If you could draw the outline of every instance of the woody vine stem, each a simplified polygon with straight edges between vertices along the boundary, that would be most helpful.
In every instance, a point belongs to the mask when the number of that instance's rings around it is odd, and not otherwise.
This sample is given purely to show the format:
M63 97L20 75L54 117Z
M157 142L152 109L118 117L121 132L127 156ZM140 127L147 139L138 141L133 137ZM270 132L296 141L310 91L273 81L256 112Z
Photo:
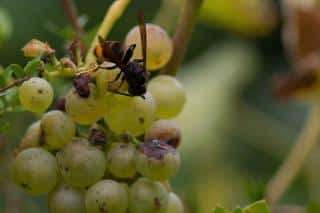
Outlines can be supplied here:
M320 134L320 127L319 123L320 117L320 106L316 103L310 110L310 111L303 128L298 136L297 140L294 146L291 150L288 156L278 170L274 176L270 181L267 186L266 193L266 197L268 201L272 204L277 203L286 190L289 186L300 170L308 156L311 152L316 144L318 138Z

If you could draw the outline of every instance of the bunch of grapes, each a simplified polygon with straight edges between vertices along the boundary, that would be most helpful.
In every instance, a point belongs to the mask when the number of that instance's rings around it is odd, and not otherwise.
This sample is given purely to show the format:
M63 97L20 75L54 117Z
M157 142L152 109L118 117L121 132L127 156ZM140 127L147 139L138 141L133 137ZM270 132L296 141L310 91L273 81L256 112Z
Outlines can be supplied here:
M54 52L49 45L33 39L23 50L26 56L41 58L41 77L27 77L19 87L19 100L24 109L33 112L42 114L41 118L32 124L26 132L20 144L15 151L15 158L12 164L12 179L22 190L31 195L43 195L48 194L48 206L51 213L79 213L83 212L92 213L110 212L115 213L179 213L184 212L181 200L170 188L169 181L178 171L180 164L180 156L177 150L181 140L180 129L174 121L170 120L178 115L182 110L186 100L185 92L181 83L174 77L166 75L159 75L155 73L148 83L147 90L143 97L137 96L125 96L116 92L127 92L128 86L125 81L122 85L120 79L115 81L115 76L119 73L119 69L110 70L100 69L93 71L67 58L59 60L55 59ZM147 24L147 70L157 70L163 67L171 57L172 51L172 41L165 31L158 26ZM59 76L73 76L73 85L67 93L60 99L55 109L47 109L52 105L54 94L53 88L49 82L52 73ZM136 54L140 53L141 47L139 30L136 26L128 34L125 40L126 44L137 44ZM134 55L138 58L142 55Z

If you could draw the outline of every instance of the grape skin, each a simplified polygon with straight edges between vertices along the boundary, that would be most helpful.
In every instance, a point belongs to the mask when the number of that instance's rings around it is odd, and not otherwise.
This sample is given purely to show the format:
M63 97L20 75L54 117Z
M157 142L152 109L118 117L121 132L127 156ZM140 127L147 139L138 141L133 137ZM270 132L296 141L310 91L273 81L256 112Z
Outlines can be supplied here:
M126 213L128 206L128 193L125 187L117 182L113 180L103 180L98 182L89 188L85 196L85 205L88 213L112 212L113 213Z
M186 101L186 96L185 91L181 83L175 78L170 76L164 75L160 75L150 80L148 86L148 90L152 95L155 99L157 104L157 110L156 114L157 118L161 119L165 119L172 118L178 115L182 110Z
M164 187L160 182L152 181L146 178L139 178L131 187L129 191L129 209L131 213L165 213L167 208L168 200L168 193Z
M147 61L146 66L148 71L157 70L165 66L170 59L172 54L173 48L172 40L171 39L164 29L157 25L153 24L146 24L147 40ZM126 45L136 44L136 48L132 57L138 59L142 58L141 41L139 29L140 27L136 26L130 30L126 37L125 42Z
M175 193L171 192L169 194L167 210L166 209L166 213L184 213L184 208L181 200L180 199Z
M35 77L33 77L26 81L20 86L19 91L19 97L21 104L25 109L29 111L38 113L43 112L49 107L53 100L53 90L50 84L45 80L41 78Z
M48 112L42 117L41 122L41 126L42 132L44 139L44 143L51 149L57 149L61 148L68 143L72 142L72 140L75 134L76 128L75 124L67 114L61 111L57 110L53 110L53 111Z
M52 154L45 150L41 148L30 148L24 150L17 155L12 164L12 176L13 180L20 188L26 192L31 195L41 195L46 194L52 190L55 186L57 182L58 170L57 162L55 158Z
M76 187L86 187L91 185L95 183L101 179L105 173L106 167L105 163L106 161L104 154L102 151L95 147L90 145L87 140L82 140L78 139L78 140L72 143L66 145L62 150L57 153L57 158L58 162L59 170L65 183L71 186Z
M179 146L181 139L181 132L179 127L176 122L175 122L171 120L156 120L152 125L145 135L145 141L150 141L156 139L156 140L160 140L175 148Z
M179 153L174 150L171 146L164 144L160 144L159 146L151 144L155 142L153 141L145 143L145 144L141 146L147 146L146 150L141 148L136 152L135 160L137 171L142 175L150 179L155 180L164 181L169 179L174 176L177 172L180 166L180 157Z
M73 120L78 123L84 125L89 125L94 123L103 117L105 113L106 109L106 101L104 96L100 96L98 91L96 87L92 84L90 84L90 94L88 98L81 98L73 87L67 94L66 97L66 111Z
M131 144L127 143L113 143L107 154L107 159L106 163L108 171L113 175L120 178L131 178L135 176L136 172L134 158L136 150L135 146Z
M129 97L115 94L108 97L107 102L108 102L108 106L105 117L104 117L110 129L114 132L120 134L128 132L135 136L137 136L145 132L152 124L155 118L156 104L151 94L147 92L145 95L145 100L137 96L133 97Z
M40 138L41 132L40 121L39 121L32 123L27 130L21 141L21 142L17 148L15 149L14 153L17 154L23 150L28 148L41 146L40 145Z
M84 213L86 212L84 203L85 199L84 200L85 191L81 189L71 187L66 185L62 183L55 188L54 191L50 192L48 196L48 205L50 212L51 213Z

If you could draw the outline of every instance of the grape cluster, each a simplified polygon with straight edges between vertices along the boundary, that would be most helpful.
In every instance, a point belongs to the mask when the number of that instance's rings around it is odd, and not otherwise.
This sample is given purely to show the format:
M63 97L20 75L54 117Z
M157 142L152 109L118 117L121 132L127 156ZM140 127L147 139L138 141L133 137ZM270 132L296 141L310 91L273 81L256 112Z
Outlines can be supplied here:
M120 80L112 81L118 73L119 69L109 70L100 69L94 72L82 73L74 78L74 85L60 101L58 109L46 111L52 103L54 94L51 84L44 78L38 77L33 77L25 81L19 88L19 96L21 104L28 111L39 113L44 113L40 119L32 124L26 132L20 144L15 151L15 158L12 164L12 179L22 190L31 195L43 195L48 194L48 205L50 212L56 213L75 212L100 213L104 212L121 213L129 212L136 213L180 213L184 212L182 203L179 197L169 189L168 182L177 172L180 166L180 156L177 150L181 141L180 129L174 121L170 120L178 115L182 110L186 100L186 95L182 84L173 76L161 75L151 78L148 84L147 91L143 98L139 96L130 97L115 93L115 91L126 91L128 86L124 83L120 86ZM170 58L172 50L172 43L168 35L159 26L147 25L148 45L147 52L148 56L147 67L152 70L162 68ZM125 43L137 42L137 51L142 48L139 42L140 37L136 26L127 36ZM32 48L32 56L37 56L37 48ZM82 133L79 129L86 129Z

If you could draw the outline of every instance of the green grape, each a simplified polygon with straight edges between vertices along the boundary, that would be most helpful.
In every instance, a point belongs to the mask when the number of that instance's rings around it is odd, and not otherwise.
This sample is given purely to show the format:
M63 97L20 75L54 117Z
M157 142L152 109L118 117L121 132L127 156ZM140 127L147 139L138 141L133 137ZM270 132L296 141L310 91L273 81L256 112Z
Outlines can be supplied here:
M118 68L111 70L99 69L96 73L96 81L97 87L101 95L106 94L107 91L117 91L126 92L128 88L128 86L127 82L123 82L123 83L120 88L121 80L122 79L118 79L118 80L114 82L110 82L113 81L115 79L120 70ZM101 66L108 66L108 63L105 63Z
M23 52L25 57L37 57L42 55L47 56L55 53L55 50L51 48L49 44L36 39L32 39L22 48L22 52Z
M26 192L31 195L41 195L46 194L52 190L55 186L57 182L58 173L58 169L56 159L52 154L45 150L41 148L30 148L24 150L17 155L12 164L12 178L15 183Z
M95 147L90 145L88 141L83 139L83 140L78 139L78 140L72 143L66 145L62 150L57 153L57 157L59 169L63 179L65 182L67 184L74 187L86 187L91 185L95 183L101 179L104 175L106 167L105 163L106 161L104 154L101 150Z
M40 146L40 138L41 134L40 121L37 121L30 125L22 139L20 144L19 145L15 150L15 154L17 154L23 150L28 148Z
M148 86L148 90L152 95L155 99L157 103L157 109L156 116L161 119L171 118L177 116L181 112L186 101L186 96L185 91L181 83L175 78L170 76L165 75L161 75L154 78L149 82Z
M166 209L166 213L184 213L184 208L181 200L180 199L175 193L171 192L169 194L167 210Z
M107 98L108 106L106 113L105 119L108 124L109 128L116 133L121 133L130 132L132 135L137 136L145 132L151 125L155 118L156 104L151 94L146 92L145 96L145 100L138 96L134 97L129 97L117 94L111 95Z
M107 159L106 164L108 171L113 175L120 178L131 178L135 176L136 172L134 158L136 150L134 145L127 143L113 143L111 146L110 150L108 151L106 159Z
M44 140L44 143L51 149L57 149L61 148L68 143L72 142L72 140L75 135L76 128L74 123L70 117L65 113L61 111L57 110L53 110L53 111L48 112L42 117L41 122L42 136Z
M175 148L179 146L181 140L181 136L180 129L176 123L174 121L170 120L157 120L159 121L155 121L148 131L146 132L145 137L145 141L150 141L155 139L158 140L162 141Z
M167 64L171 57L173 49L173 44L171 39L164 29L159 26L152 24L146 24L147 38L147 61L146 65L148 70L153 71L151 70L156 70L161 68ZM134 52L133 58L137 58L138 59L142 58L141 41L139 27L135 26L127 35L125 41L125 45L137 44L136 48Z
M172 147L167 144L157 140L153 140L143 144L136 153L135 159L137 171L144 176L150 179L155 180L163 181L167 180L176 174L179 168L180 164L180 156L178 152Z
M85 205L88 213L99 213L103 212L118 213L123 213L127 212L128 206L128 193L125 187L121 184L120 184L113 180L103 180L98 182L89 188L85 196Z
M37 77L33 77L26 81L20 86L19 91L19 98L22 106L27 110L33 112L43 112L49 107L53 100L53 90L50 84L44 79Z
M87 125L93 124L104 116L106 109L106 102L104 96L99 96L99 93L96 87L92 84L89 85L90 89L90 94L88 98L86 98L80 97L74 88L71 89L66 96L66 104L65 102L66 111L74 121L80 124Z
M168 193L164 187L160 182L152 181L146 178L139 178L131 187L129 191L129 209L131 213L165 213L167 208L168 202Z
M64 184L60 184L53 190L55 191L50 192L48 196L48 205L50 212L51 213L84 213L86 212L85 207L85 191L82 189L75 188L68 186Z

